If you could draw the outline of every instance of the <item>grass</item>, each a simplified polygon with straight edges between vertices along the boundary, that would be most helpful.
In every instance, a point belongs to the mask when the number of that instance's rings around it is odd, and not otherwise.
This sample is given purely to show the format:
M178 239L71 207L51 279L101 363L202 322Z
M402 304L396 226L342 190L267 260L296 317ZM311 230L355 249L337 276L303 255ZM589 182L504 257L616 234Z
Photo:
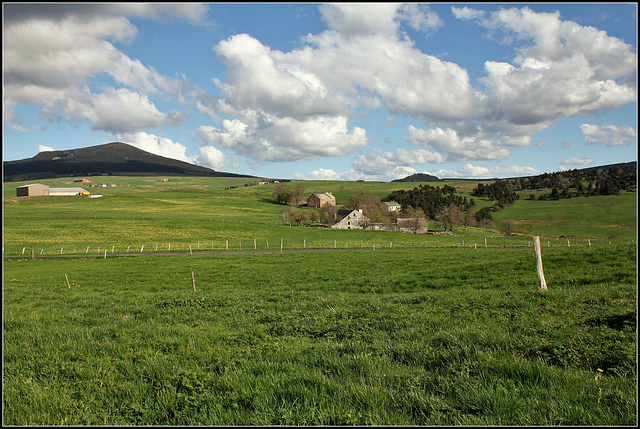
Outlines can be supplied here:
M488 248L396 249L372 252L289 253L62 259L6 258L4 271L4 425L617 425L630 425L637 421L636 370L636 247L627 243L608 246L545 249L543 255L549 292L537 291L533 250ZM195 272L196 292L192 288L190 271ZM72 286L68 289L63 274L67 274Z
M496 230L468 228L448 237L369 231L343 231L282 226L278 216L282 207L270 201L274 185L243 187L248 179L170 177L170 183L153 177L106 177L95 180L119 184L116 188L98 188L104 198L14 198L16 183L4 183L3 249L3 425L611 425L634 425L637 421L637 296L636 193L556 201L519 201L494 215L498 228L504 220L515 219L518 236L506 237ZM307 193L332 191L340 204L356 191L384 196L395 189L416 187L414 183L334 182L304 182ZM539 291L530 234L541 234L547 293ZM325 249L331 252L278 253L282 239L284 250ZM459 195L468 196L474 183L458 182ZM40 183L62 187L72 179L46 179ZM186 255L150 256L150 252L168 253L168 246ZM238 254L224 250L252 250L257 249L274 253ZM142 252L145 257L113 255ZM492 204L478 198L477 207ZM79 258L53 258L61 253Z

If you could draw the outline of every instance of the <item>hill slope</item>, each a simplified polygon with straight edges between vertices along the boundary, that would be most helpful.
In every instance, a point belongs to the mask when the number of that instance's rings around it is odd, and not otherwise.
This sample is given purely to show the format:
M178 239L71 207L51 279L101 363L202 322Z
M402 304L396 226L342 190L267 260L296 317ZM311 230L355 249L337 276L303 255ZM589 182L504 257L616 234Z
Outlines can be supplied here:
M125 143L115 142L91 147L69 150L40 152L35 157L31 158L3 163L3 173L5 181L13 181L32 180L50 177L101 174L114 174L139 175L162 174L220 177L253 177L251 176L220 172L204 167L173 159L152 154Z

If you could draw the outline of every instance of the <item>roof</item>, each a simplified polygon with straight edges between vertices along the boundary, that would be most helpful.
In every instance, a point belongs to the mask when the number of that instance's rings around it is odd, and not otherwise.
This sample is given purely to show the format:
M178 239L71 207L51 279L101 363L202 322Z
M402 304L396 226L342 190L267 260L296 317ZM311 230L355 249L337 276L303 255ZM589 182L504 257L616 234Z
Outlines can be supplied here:
M426 220L424 218L399 218L397 221L398 226L402 228L408 228L416 226L415 221L416 223L416 219L417 219L418 223L417 226L419 227L423 227L427 226Z
M16 188L25 188L34 186L47 187L48 187L47 185L37 184L28 184L26 185L19 186Z
M49 189L50 193L53 192L87 192L84 188L76 187L70 187L66 188L51 188Z
M335 200L335 197L330 193L324 192L326 193L313 193L312 196L315 196L319 198L320 199L324 199Z

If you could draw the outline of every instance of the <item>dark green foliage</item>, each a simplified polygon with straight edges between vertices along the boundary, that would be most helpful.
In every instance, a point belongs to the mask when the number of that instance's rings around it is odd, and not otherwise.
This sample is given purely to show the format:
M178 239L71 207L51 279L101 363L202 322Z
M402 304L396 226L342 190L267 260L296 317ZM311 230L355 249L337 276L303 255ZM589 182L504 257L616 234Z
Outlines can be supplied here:
M439 213L445 208L453 205L458 207L461 211L468 210L473 204L464 197L455 195L455 188L446 184L443 188L426 185L421 185L411 190L402 190L394 191L386 197L386 201L395 201L399 203L404 207L412 207L416 209L421 209L429 219L435 220L439 218Z

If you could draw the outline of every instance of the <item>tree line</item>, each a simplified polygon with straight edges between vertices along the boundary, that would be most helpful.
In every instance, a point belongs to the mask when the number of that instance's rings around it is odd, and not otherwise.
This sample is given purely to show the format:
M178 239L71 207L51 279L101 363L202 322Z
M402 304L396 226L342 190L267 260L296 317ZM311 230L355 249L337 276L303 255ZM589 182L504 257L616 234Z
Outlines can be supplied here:
M474 210L475 200L455 195L456 190L453 186L445 185L441 188L423 184L410 190L400 190L394 191L387 196L387 200L398 202L402 207L403 215L412 214L417 214L439 223L447 230L451 231L458 226L474 226L481 222L486 226L492 220L490 212L482 211L479 218Z
M512 204L518 197L517 191L552 189L547 193L541 193L536 197L533 193L528 195L528 199L544 200L549 199L555 200L580 196L617 195L622 191L632 191L637 188L637 166L625 166L623 167L615 167L608 169L572 170L554 173L546 173L536 176L503 180L498 180L491 184L478 184L472 195L480 197L486 197L495 201L497 208L502 208Z

